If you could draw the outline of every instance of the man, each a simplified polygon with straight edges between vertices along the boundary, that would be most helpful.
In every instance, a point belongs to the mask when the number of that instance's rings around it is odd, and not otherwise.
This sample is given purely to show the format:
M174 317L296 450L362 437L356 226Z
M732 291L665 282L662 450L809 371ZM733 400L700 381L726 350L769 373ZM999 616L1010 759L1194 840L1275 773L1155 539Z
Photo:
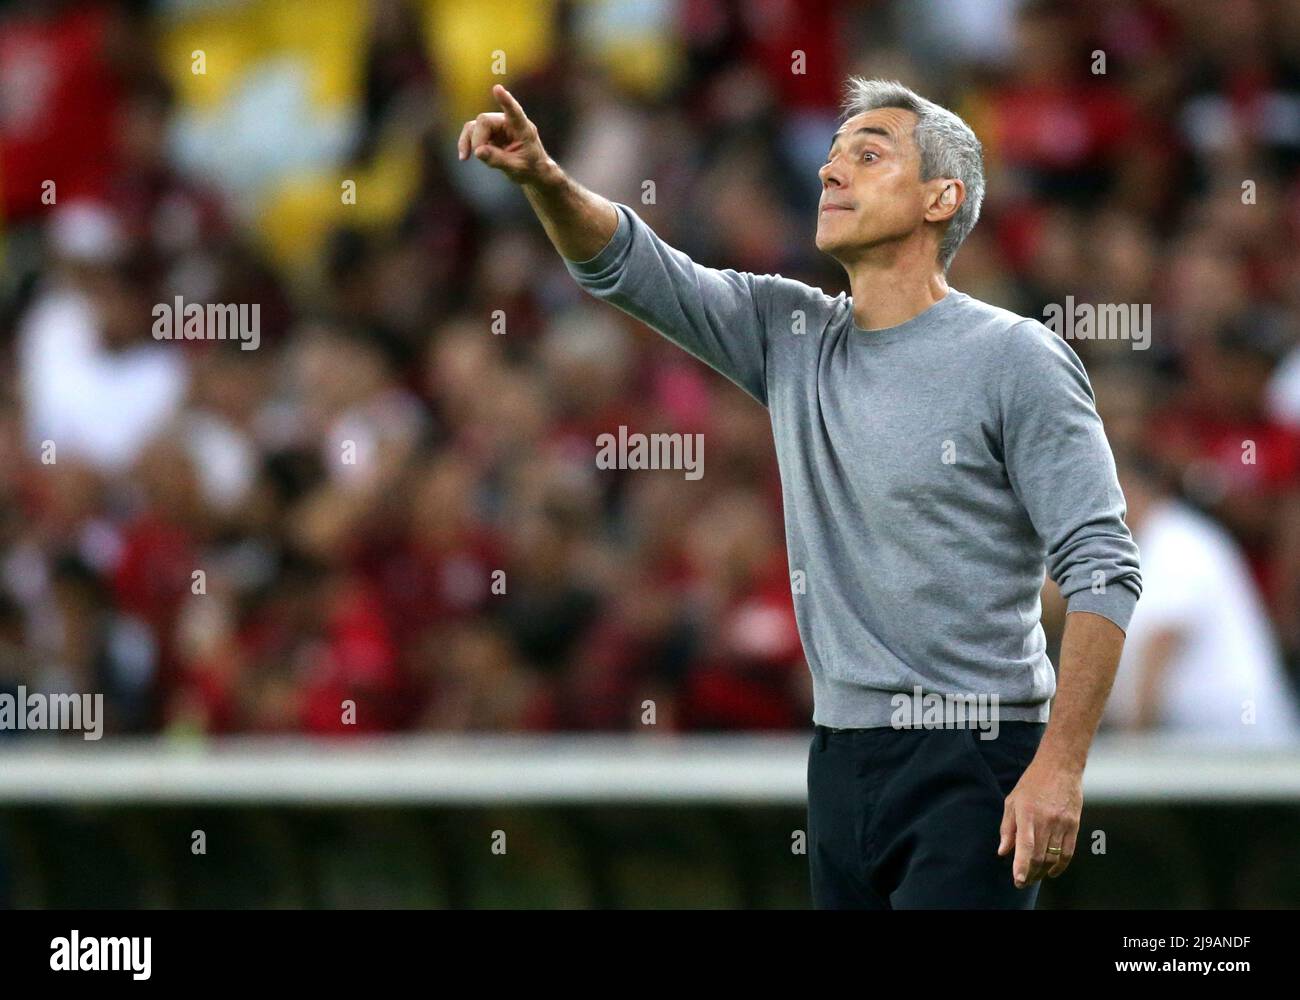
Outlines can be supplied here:
M1082 802L1081 775L1140 590L1137 550L1123 520L1124 503L1085 371L1068 345L1041 324L992 307L947 286L946 267L977 220L984 187L980 143L961 119L894 82L855 79L823 168L816 246L845 266L853 295L833 297L791 279L702 267L658 238L634 212L580 187L546 154L534 126L504 87L493 88L502 110L466 122L459 140L459 158L474 156L519 183L568 269L588 291L636 317L719 371L769 409L782 479L789 563L807 585L795 598L800 633L813 679L815 735L809 758L809 847L813 902L818 908L1033 907L1042 876L1063 873L1074 854ZM1069 604L1057 682L1039 619L1044 561ZM947 709L973 702L984 708L978 733ZM940 721L909 711L936 698L944 707Z

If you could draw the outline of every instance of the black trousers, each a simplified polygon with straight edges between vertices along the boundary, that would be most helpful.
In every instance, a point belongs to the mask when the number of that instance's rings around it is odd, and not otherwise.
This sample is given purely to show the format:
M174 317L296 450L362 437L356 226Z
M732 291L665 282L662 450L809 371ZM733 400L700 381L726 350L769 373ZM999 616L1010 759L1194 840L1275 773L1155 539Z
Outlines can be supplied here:
M819 909L1034 909L1040 883L1017 890L1012 879L1013 850L1004 857L997 856L1004 801L1030 763L1045 730L1046 723L1001 722L996 739L985 740L976 728L831 730L818 725L811 744L808 771L808 846L813 906Z

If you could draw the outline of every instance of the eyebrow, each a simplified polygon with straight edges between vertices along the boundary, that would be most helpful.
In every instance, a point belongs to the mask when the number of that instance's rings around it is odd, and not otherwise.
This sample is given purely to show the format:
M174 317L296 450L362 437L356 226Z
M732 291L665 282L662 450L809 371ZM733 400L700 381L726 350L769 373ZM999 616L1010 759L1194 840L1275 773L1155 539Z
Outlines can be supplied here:
M862 134L869 134L881 136L892 143L894 142L893 135L884 128L873 126L863 126L853 131L850 136L856 136ZM829 148L833 151L835 144L844 133L838 130L834 135Z

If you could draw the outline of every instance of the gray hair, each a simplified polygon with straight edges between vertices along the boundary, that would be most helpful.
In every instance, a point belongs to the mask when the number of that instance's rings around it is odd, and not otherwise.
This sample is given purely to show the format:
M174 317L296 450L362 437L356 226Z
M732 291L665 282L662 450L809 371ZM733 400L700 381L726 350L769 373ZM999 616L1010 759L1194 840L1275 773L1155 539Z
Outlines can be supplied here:
M868 111L884 108L895 108L911 112L917 116L914 138L920 154L922 179L951 178L961 180L965 188L965 199L950 220L940 245L939 260L946 272L958 249L974 227L979 217L985 189L981 143L971 128L956 114L920 96L898 81L852 77L847 82L842 121Z

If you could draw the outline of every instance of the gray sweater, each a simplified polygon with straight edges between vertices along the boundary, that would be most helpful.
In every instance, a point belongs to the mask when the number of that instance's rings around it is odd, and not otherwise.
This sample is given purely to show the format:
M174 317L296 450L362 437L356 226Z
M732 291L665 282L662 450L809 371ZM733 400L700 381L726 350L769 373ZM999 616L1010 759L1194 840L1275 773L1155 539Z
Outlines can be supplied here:
M886 330L864 331L853 322L852 301L783 277L706 268L666 243L627 206L620 203L617 233L594 259L565 264L584 289L638 319L720 372L769 410L782 484L785 526L797 621L815 691L814 722L839 729L889 726L905 695L980 700L1002 720L1046 721L1056 682L1040 621L1040 592L1046 567L1073 611L1095 612L1126 629L1141 589L1137 549L1124 521L1125 505L1086 371L1068 344L1041 324L953 290L918 316Z

